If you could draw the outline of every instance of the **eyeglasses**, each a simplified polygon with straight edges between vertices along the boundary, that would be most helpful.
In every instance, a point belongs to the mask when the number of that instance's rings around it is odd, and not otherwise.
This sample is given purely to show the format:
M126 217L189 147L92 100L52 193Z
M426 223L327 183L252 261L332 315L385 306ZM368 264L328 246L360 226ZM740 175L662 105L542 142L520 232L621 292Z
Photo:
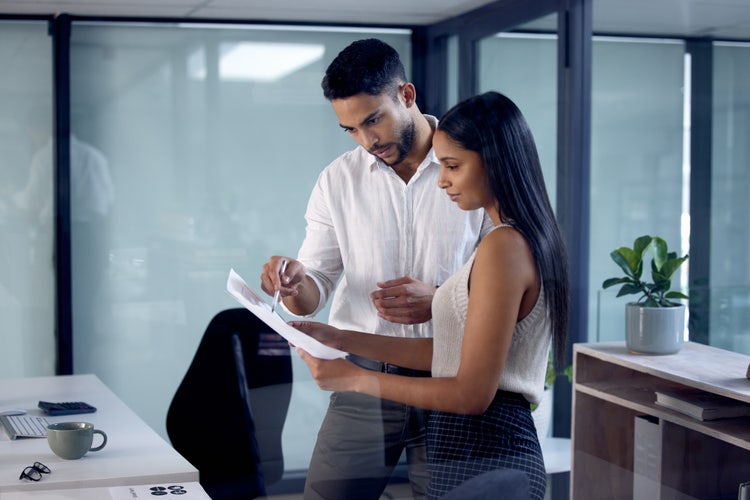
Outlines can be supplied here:
M33 481L37 481L41 480L43 474L48 474L52 471L48 467L40 462L34 462L34 464L25 468L20 475L19 480L26 479Z

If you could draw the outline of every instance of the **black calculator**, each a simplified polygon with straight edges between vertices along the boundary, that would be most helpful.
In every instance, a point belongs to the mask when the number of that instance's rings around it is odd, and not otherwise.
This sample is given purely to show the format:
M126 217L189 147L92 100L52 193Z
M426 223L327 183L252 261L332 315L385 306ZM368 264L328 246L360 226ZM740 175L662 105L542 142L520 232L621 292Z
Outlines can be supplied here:
M87 413L91 413L96 411L96 408L84 402L79 401L77 402L55 402L39 401L38 405L46 414L55 416L58 415L63 415Z

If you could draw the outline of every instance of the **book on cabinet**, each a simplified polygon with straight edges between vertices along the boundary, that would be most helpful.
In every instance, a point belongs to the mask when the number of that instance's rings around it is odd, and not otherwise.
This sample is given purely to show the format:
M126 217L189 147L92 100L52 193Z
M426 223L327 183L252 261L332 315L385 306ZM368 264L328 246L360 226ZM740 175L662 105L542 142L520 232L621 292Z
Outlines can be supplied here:
M697 419L703 421L746 416L750 416L750 404L745 403L716 394L692 388L663 388L655 391L656 397L656 404L679 412Z

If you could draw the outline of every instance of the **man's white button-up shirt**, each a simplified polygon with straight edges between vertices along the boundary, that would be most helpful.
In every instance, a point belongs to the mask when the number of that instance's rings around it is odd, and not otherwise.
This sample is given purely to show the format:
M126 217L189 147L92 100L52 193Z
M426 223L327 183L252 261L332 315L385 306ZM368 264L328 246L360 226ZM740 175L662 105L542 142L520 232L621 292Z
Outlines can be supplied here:
M315 313L322 309L331 293L336 289L330 311L329 323L339 328L406 337L432 337L432 322L414 325L395 324L379 318L369 294L377 288L377 282L408 276L432 285L439 285L460 268L493 225L483 210L463 211L438 187L439 164L432 149L407 184L388 166L360 146L336 159L320 174L311 194L306 211L306 236L297 256L320 289L321 299Z

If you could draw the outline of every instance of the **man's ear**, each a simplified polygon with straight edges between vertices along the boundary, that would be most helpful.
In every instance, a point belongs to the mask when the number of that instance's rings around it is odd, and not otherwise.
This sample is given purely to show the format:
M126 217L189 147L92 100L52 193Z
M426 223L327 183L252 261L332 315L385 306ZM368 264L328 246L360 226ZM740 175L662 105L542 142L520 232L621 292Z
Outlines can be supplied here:
M411 83L408 82L401 85L399 89L399 93L406 107L409 108L416 104L416 91L415 86Z

